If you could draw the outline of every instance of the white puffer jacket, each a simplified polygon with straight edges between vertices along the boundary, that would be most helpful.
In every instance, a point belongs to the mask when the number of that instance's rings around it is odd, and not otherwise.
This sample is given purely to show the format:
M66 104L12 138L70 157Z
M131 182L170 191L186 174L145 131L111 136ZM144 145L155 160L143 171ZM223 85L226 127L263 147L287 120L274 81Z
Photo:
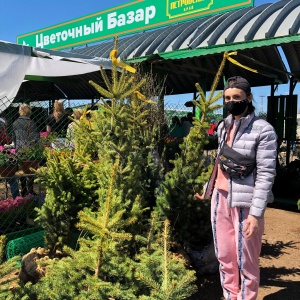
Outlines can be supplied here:
M256 158L256 168L254 172L243 179L235 178L229 178L228 183L228 205L231 207L250 207L250 214L257 217L263 217L265 209L268 203L273 201L272 187L276 173L277 140L277 136L272 126L266 121L255 116L252 112L251 114L239 120L233 139L231 147L236 151L244 155ZM218 135L219 145L222 144L226 133L230 128L233 121L232 115L229 115L218 127Z

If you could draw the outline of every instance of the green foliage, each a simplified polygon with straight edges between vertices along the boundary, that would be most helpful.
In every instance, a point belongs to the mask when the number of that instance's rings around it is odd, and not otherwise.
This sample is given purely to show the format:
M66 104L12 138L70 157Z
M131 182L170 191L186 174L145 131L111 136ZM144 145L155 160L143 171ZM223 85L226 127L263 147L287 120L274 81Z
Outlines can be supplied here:
M134 91L138 90L140 87L146 83L146 80L144 79L140 81L136 84L134 84L134 76L128 76L127 70L123 69L120 77L114 65L112 74L113 84L110 84L106 74L102 67L100 67L100 72L101 70L102 77L106 79L105 82L107 86L107 90L102 87L96 83L92 81L89 82L100 94L106 98L111 99L115 99L117 100L124 99L132 95Z
M195 271L186 269L185 262L176 256L169 250L170 246L169 222L164 222L163 234L154 235L156 222L154 218L147 238L139 237L135 238L147 246L139 250L137 255L131 255L123 241L132 240L131 235L121 231L123 222L115 219L122 215L118 212L112 213L116 208L114 204L117 197L110 198L109 193L106 204L93 216L84 212L80 213L80 219L79 226L85 226L83 236L79 239L80 249L76 251L64 249L71 256L56 260L40 261L39 264L47 265L46 276L33 286L29 283L23 288L32 299L70 299L177 299L186 299L197 291ZM115 164L112 174L110 189L114 185L117 164ZM98 263L101 254L101 266ZM97 215L101 220L95 219Z
M98 193L101 204L96 212L91 208L87 208L79 213L79 220L78 227L82 232L79 241L80 248L76 251L67 248L63 249L71 256L58 260L39 262L47 266L46 276L31 289L31 298L38 294L38 299L107 299L110 297L114 299L138 299L135 297L137 288L135 284L134 273L130 243L133 244L134 240L131 233L126 233L125 229L137 222L143 213L138 196L135 204L131 205L131 211L127 211L130 201L122 202L122 195L124 192L124 188L119 189L119 182L123 179L121 163L118 158L113 165L108 161L102 161L101 168L101 172L97 172L97 178L101 183Z
M25 147L18 150L17 155L19 161L26 160L43 160L45 157L46 146L50 144L53 139L53 137L49 136L49 137L40 139L35 141L32 141L28 147Z
M16 165L18 162L19 161L17 156L8 149L9 150L4 150L0 151L0 167L7 167L11 165Z
M5 251L6 241L6 237L4 235L0 235L0 264L4 261Z
M119 278L117 273L120 268L117 268L115 272L115 282L110 282L107 280L102 280L94 276L93 272L90 268L85 266L88 263L81 261L77 255L74 259L70 257L59 260L53 260L48 263L46 275L43 279L34 285L28 282L22 290L26 290L26 294L31 297L28 299L50 300L59 300L63 299L68 300L81 299L127 299L136 299L133 289L130 285L126 286L119 282L118 281Z
M95 83L90 82L101 95L111 100L110 104L102 99L103 104L99 105L99 110L90 112L86 110L75 131L75 149L72 155L63 151L47 151L47 165L36 172L47 187L46 203L38 211L37 222L45 229L46 243L50 256L54 256L59 248L70 256L55 260L45 260L38 262L46 267L46 275L35 285L28 283L14 294L31 299L178 299L185 299L195 292L195 272L186 269L184 262L174 257L170 250L169 222L162 223L169 217L177 240L190 242L194 237L197 241L207 235L209 214L207 202L199 202L193 199L193 194L201 189L208 176L202 149L205 143L205 134L209 124L203 120L196 121L190 134L183 142L181 155L174 162L176 168L162 179L162 167L154 158L157 142L158 123L157 110L146 91L147 79L138 79L137 74L133 75L124 70L119 75L114 64L111 81L101 68L101 73L108 89L104 89ZM80 230L79 246L74 251L66 246L74 230ZM214 98L207 104L203 98L196 104L206 115L215 100ZM155 188L161 192L157 194L157 207L153 215L159 215L158 222L154 217L149 225L150 210L155 206ZM158 228L165 223L164 229Z
M53 151L47 150L47 165L38 170L39 177L44 183L47 188L45 203L40 209L37 209L38 216L36 220L39 225L45 229L45 243L47 248L54 254L57 249L61 249L63 245L69 242L75 229L75 225L78 220L78 212L85 207L93 205L96 201L96 191L97 187L96 178L93 171L93 164L89 162L87 164L81 157L65 155L57 151Z
M201 191L210 174L211 168L204 155L204 146L207 142L208 136L206 132L209 126L206 115L221 106L214 104L221 97L220 93L214 96L210 95L208 99L200 86L196 83L196 87L200 94L199 101L193 101L194 105L201 111L202 115L201 120L195 119L192 127L188 136L184 138L184 142L180 146L181 152L173 162L174 166L173 170L166 174L165 179L161 184L160 190L158 190L156 211L164 218L168 218L174 230L174 237L178 243L189 243L195 245L204 245L211 237L210 220L210 206L208 201L199 201L194 199L194 194Z
M80 239L80 243L83 248L90 252L94 251L95 261L94 263L95 275L99 278L105 277L101 274L101 270L105 256L109 252L113 252L118 256L118 252L116 248L119 245L126 246L123 244L132 239L132 234L124 231L127 226L131 225L137 221L142 213L142 209L138 200L133 204L131 212L127 212L127 218L125 217L129 202L122 202L122 196L118 193L123 191L118 191L116 184L119 175L117 171L119 166L119 161L117 161L112 168L110 177L106 176L106 189L99 190L99 194L100 198L104 198L97 213L94 213L87 209L79 213L80 221L77 226L94 237L92 239L88 238ZM106 170L106 165L102 167Z
M15 298L11 298L10 288L13 286L17 287L19 282L18 281L18 277L14 274L19 267L18 263L20 259L21 258L17 256L12 259L1 264L0 273L0 299L13 299ZM1 239L1 243L4 242Z
M130 217L134 219L133 212L140 211L140 207L148 207L153 202L155 178L158 168L151 162L152 156L151 151L154 147L156 128L155 123L151 122L152 106L146 101L140 100L134 94L124 100L122 95L120 100L113 98L110 105L103 101L100 111L92 111L88 117L88 112L85 112L84 117L79 123L75 135L75 150L73 156L65 156L55 152L48 151L47 158L47 166L37 172L47 187L46 202L39 211L38 222L46 231L46 245L53 253L64 244L78 219L76 214L85 207L89 207L92 211L96 211L102 204L107 184L105 169L105 164L112 165L118 157L120 162L120 175L117 184L121 192L119 200L127 206L124 212L124 218ZM132 75L121 76L121 81L128 79L131 83L130 93L139 87L142 81L136 83ZM139 226L132 221L128 223L128 229L135 231ZM137 206L136 198L141 203Z
M138 299L144 300L149 299L159 299L164 300L171 299L175 300L186 299L197 291L195 271L187 269L184 264L184 261L177 258L169 251L170 245L169 221L165 221L163 231L162 237L155 242L151 243L149 247L142 249L140 253L136 258L138 260L135 275L145 288L143 291L143 295L140 295Z

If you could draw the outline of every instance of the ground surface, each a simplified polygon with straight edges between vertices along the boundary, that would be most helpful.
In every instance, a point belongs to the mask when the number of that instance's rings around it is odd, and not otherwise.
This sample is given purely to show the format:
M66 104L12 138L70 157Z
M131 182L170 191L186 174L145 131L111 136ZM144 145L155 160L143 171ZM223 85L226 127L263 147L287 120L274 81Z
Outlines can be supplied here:
M261 283L257 300L295 300L300 299L300 213L296 211L289 211L285 209L272 207L274 208L267 208L265 216L265 232L263 236L263 246L260 260L261 272ZM197 295L194 295L193 300L218 300L222 299L222 293L219 282L219 274L214 275L204 276L199 277L199 291Z

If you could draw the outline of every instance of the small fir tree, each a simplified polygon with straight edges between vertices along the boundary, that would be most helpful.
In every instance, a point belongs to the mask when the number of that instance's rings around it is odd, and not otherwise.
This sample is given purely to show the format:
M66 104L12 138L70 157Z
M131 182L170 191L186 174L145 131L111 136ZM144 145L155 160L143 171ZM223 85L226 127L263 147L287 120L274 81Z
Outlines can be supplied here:
M97 172L98 180L102 182L101 186L98 191L99 198L103 198L97 211L94 211L90 208L86 208L79 213L79 221L78 226L82 231L81 236L78 241L80 246L77 251L67 248L64 249L70 256L59 260L45 261L39 262L47 266L46 276L38 283L33 288L31 296L38 295L39 299L107 299L110 297L114 299L136 299L134 292L136 288L132 283L133 274L128 243L132 241L133 237L131 233L127 233L124 229L128 223L133 223L137 221L138 215L143 214L138 197L131 215L128 219L123 218L130 201L122 202L122 195L123 189L118 187L122 176L120 161L118 158L113 166L109 161L103 161L101 172Z
M187 299L197 291L197 287L195 284L196 278L195 271L187 269L183 261L175 257L173 253L169 251L170 245L170 224L168 220L165 220L162 237L155 242L148 244L148 248L141 249L140 253L136 258L138 261L135 273L136 278L140 281L145 288L142 295L137 298L143 300L158 299L164 300L171 299L176 300Z
M45 228L46 236L46 246L54 253L63 246L70 237L77 219L77 213L84 207L92 207L95 211L104 199L95 195L95 191L102 187L100 181L96 179L95 173L101 174L102 168L106 161L114 163L119 156L122 169L124 189L121 199L126 203L130 201L126 213L132 211L134 200L138 196L144 208L153 205L154 192L150 188L154 186L159 169L153 162L151 149L155 148L156 124L151 119L154 101L146 99L138 89L147 83L145 79L137 81L134 74L129 74L124 68L120 76L117 70L117 64L113 64L112 77L111 83L105 71L101 69L102 75L107 86L106 90L94 82L90 82L102 95L111 97L110 104L101 98L103 104L99 106L99 111L85 111L84 115L76 128L75 137L75 151L71 160L55 152L48 152L47 167L39 171L40 178L45 181L47 186L47 195L45 203L39 212L37 220L41 226ZM141 228L141 226L133 225L130 231ZM97 161L90 162L97 157ZM144 222L142 217L139 222Z
M14 288L19 286L19 282L18 277L16 274L18 269L19 269L19 262L20 258L21 257L17 256L8 261L4 262L1 264L0 273L0 299L13 299L10 291Z
M180 146L181 152L173 162L174 167L165 177L158 191L156 212L164 218L169 219L174 230L174 237L176 241L182 244L190 244L196 246L207 244L211 236L210 221L210 207L208 201L198 201L194 199L194 194L201 191L210 174L212 166L208 165L204 153L204 145L208 143L208 138L207 131L209 124L206 120L207 114L212 111L221 107L221 105L214 104L223 94L220 92L215 95L215 91L223 69L226 60L224 55L224 58L213 83L208 99L207 99L200 85L196 83L196 87L200 95L199 101L193 101L194 105L201 111L201 119L194 119L193 125L188 136L184 138L184 143Z
M38 170L39 178L45 183L47 190L45 203L41 208L37 210L38 215L36 220L40 226L44 228L45 232L45 245L50 251L51 256L55 254L56 250L61 250L63 245L72 243L75 225L78 221L77 213L85 207L94 205L97 199L96 190L98 186L96 180L96 176L90 172L93 167L85 157L81 157L73 156L69 153L57 151L47 151L47 166Z

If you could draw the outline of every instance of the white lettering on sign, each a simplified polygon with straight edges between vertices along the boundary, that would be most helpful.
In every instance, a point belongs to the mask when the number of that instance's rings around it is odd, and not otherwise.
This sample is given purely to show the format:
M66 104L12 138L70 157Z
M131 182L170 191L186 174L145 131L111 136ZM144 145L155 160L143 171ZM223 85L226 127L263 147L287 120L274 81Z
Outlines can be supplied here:
M60 42L61 40L61 32L57 32L55 33L57 40L57 42Z
M145 24L149 24L149 21L154 18L156 14L156 10L155 6L151 5L153 6L146 7L145 22Z
M78 36L82 36L83 35L83 31L82 26L78 26L80 27L76 27L75 30L75 36L77 39Z
M253 0L249 1L232 0L228 1L215 0L170 0L166 1L160 0L138 0L126 5L122 5L103 11L101 11L66 22L28 33L22 35L17 37L17 42L37 47L45 47L51 49L66 49L66 48L107 39L113 36L119 35L120 36L166 25L168 23L177 23L192 19L197 15L201 17L213 15L226 11L232 11L240 8L253 6ZM107 1L108 3L114 1Z
M95 33L94 32L94 23L92 23L91 26L92 27L90 27L86 25L84 25L84 36L91 34Z
M69 29L68 30L68 36L72 38L75 38L75 29L73 28Z
M115 12L113 13L108 14L108 19L107 28L110 29L115 28L117 25L117 21L115 17L116 17L116 13Z
M39 34L41 35L36 35L36 47L43 48L44 45L43 40L43 34ZM40 37L40 41L39 39Z
M116 27L121 27L127 24L131 24L135 22L144 22L145 24L149 24L150 20L154 18L156 14L156 7L152 5L150 6L145 8L145 10L143 9L139 9L134 12L135 11L129 11L129 12L125 14L121 14L117 15L117 12L114 12L107 15L107 27L108 29L112 29Z
M98 21L93 22L88 26L89 25L84 25L84 36L92 34L103 31L103 19L102 21L100 16L99 18L95 19Z
M50 40L49 42L49 36L47 35L45 36L44 36L43 40L43 44L46 46L49 45Z
M95 26L95 33L100 32L98 31L102 32L103 30L103 20L101 20L101 17L98 17L97 20L97 22L94 22Z
M62 31L61 37L63 41L66 41L68 38L68 33L65 29L64 31Z
M54 44L56 41L56 35L55 34L51 34L50 37L50 44Z
M127 13L127 19L126 23L129 24L135 23L134 22L135 19L134 18L134 13L135 12L131 11Z
M36 36L36 47L42 48L51 44L63 42L67 42L68 39L76 39L80 37L87 36L103 31L103 21L101 16L98 16L95 21L91 23L78 26L46 35L43 35L43 32ZM116 11L107 15L107 28L110 29L126 26L125 25L141 22L144 22L144 24L148 24L154 18L156 14L156 10L155 6L151 5L143 9L138 9L135 11L130 11L125 14L119 14L118 16Z
M144 19L144 11L143 9L139 9L136 11L135 22L142 22Z

